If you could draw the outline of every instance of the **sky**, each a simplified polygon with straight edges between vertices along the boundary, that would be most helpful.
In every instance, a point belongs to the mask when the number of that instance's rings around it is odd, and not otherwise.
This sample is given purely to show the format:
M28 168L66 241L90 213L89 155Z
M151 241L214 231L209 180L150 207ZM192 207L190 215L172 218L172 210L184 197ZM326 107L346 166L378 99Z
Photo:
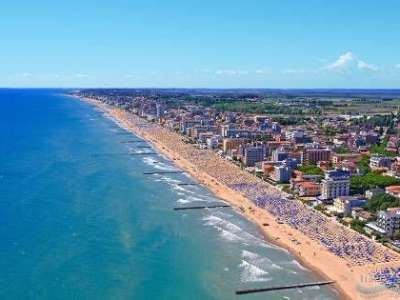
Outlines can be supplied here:
M400 1L395 0L216 0L48 0L6 0L0 6L0 87L170 87L205 88L400 88Z

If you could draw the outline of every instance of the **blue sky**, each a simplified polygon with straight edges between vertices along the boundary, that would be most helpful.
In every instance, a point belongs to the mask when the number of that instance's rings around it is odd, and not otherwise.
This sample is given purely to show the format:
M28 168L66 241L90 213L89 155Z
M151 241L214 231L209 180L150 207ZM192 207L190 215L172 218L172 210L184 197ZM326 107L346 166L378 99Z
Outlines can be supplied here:
M110 1L94 0L13 0L2 3L0 13L0 86L5 87L227 87L292 88L400 88L400 1L396 0L245 0L158 0L116 0Z

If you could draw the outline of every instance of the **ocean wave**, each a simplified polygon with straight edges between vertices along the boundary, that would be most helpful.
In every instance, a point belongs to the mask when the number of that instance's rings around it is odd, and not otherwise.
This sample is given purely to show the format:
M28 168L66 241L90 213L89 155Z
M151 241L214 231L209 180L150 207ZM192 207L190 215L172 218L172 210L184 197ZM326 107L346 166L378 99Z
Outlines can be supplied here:
M283 269L283 268L275 263L270 259L264 256L262 256L258 254L247 250L243 250L242 253L242 258L250 262L255 265L265 267L263 268L270 269L280 270Z
M290 263L294 265L300 269L304 271L310 271L310 270L302 265L296 260L292 260Z
M212 226L220 231L223 229L229 231L239 237L236 241L241 241L244 245L249 246L255 246L264 248L273 249L281 252L290 253L285 249L280 247L273 244L269 243L262 238L252 234L243 229L239 226L227 220L228 219L234 218L237 216L220 211L213 211L213 214L205 216L202 220L205 221L205 226ZM274 268L279 269L282 267L272 263Z
M179 181L181 180L176 179L166 176L161 176L160 179L167 183L173 185L171 186L175 186L182 181Z
M214 202L218 201L220 200L211 195L204 194L203 196L201 193L202 192L197 189L199 188L195 186L179 185L183 182L181 180L175 179L168 177L164 177L166 182L170 185L177 195L191 197L189 198L193 201L198 201L205 202L203 201Z
M167 171L177 171L177 169L173 166L169 164L165 163L150 157L142 157L143 162L148 165L155 169Z
M184 176L190 179L194 179L193 178L190 174L185 172L186 173L183 173Z
M246 261L247 260L242 260L239 266L239 267L243 269L240 275L240 278L241 282L264 282L272 280L272 278L266 276L269 274L269 273L261 268L253 264Z
M208 200L203 199L191 196L189 196L185 198L181 198L176 201L179 203L185 203L202 202L208 202Z
M142 153L146 153L147 151L140 149L135 148L131 148L130 151L130 153L140 154ZM132 159L137 160L137 157L132 157Z
M307 287L304 289L313 290L320 290L320 286L309 286L311 287Z
M172 186L173 189L177 191L189 193L193 193L191 192L185 187L179 185L178 186L175 182Z
M179 198L181 199L179 199L175 202L182 204L192 203L191 202L191 201L187 199Z
M243 240L242 237L239 236L234 233L231 232L221 228L217 228L217 229L220 233L221 238L222 238L229 241L241 241Z
M238 241L242 241L247 244L260 245L267 247L272 247L264 242L263 240L247 232L235 224L226 220L215 215L210 215L203 217L203 221L205 221L205 225L211 226L215 227L218 231L223 232L225 237L230 235L233 236L237 236L234 240Z

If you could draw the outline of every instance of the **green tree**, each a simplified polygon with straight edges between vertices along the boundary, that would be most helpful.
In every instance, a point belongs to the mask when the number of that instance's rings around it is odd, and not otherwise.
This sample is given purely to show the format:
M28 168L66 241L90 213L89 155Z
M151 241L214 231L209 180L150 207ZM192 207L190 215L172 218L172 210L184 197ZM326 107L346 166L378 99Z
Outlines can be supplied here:
M363 233L364 233L364 227L366 224L366 222L364 221L362 221L355 219L351 221L350 227L354 230L358 232Z
M371 171L369 165L370 161L370 157L368 156L363 156L361 160L357 163L357 165L360 171L360 173L364 175L365 174L369 173Z
M374 188L377 187L383 188L391 185L400 184L400 180L396 178L388 176L381 175L377 173L373 172L370 172L365 175L361 176L352 176L350 180L350 185L352 193L363 193L368 189Z
M387 208L400 206L400 199L385 193L384 193L373 196L370 200L369 198L366 208L371 212L376 212L380 210L386 210Z
M308 175L321 175L321 177L324 173L318 166L314 165L304 165L299 168L299 171L303 172L303 174Z

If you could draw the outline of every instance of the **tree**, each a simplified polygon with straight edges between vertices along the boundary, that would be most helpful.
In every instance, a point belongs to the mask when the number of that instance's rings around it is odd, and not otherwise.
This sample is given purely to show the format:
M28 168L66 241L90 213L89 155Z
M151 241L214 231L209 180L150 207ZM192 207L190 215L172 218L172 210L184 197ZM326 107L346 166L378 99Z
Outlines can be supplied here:
M344 146L339 146L341 147L338 147L335 149L335 153L340 154L347 154L352 152L348 149L348 148Z
M385 193L384 193L373 196L371 199L368 200L366 207L370 212L376 212L380 210L386 210L387 208L400 206L400 199Z
M314 165L304 165L299 168L299 171L303 172L304 175L318 175L322 176L324 174L323 172L318 166Z
M357 164L358 167L361 174L366 174L370 172L369 161L370 163L370 157L368 156L364 156Z
M364 233L364 227L366 224L366 222L365 221L361 221L357 219L353 219L350 225L350 227L354 230L358 232L363 233Z
M396 178L388 176L381 175L377 173L373 172L370 172L365 175L361 176L352 176L350 180L350 185L352 193L364 193L366 190L377 187L384 188L388 186L393 185L400 184L400 180Z
M387 151L386 148L386 147L388 143L388 138L385 138L383 142L381 144L372 146L370 150L370 151L372 154L376 154L389 157L393 157L396 156L396 153L391 151Z

